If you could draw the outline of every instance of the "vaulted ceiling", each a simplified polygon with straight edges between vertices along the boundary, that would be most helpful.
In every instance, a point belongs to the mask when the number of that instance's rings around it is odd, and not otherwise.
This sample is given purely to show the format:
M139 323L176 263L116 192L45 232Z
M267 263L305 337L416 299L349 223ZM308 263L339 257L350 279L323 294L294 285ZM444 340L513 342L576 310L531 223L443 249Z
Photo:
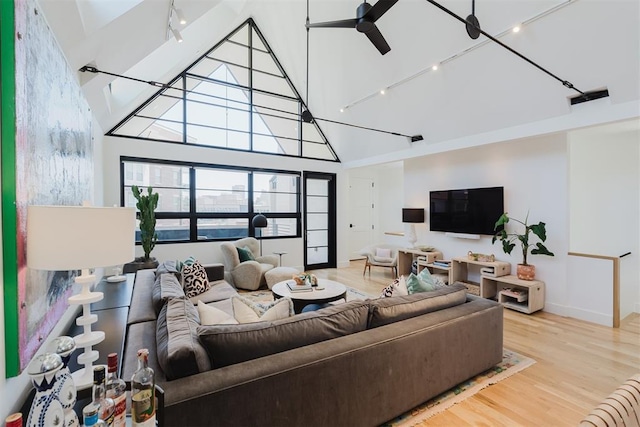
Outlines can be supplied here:
M411 144L406 138L320 121L320 125L343 162L379 161L456 148L472 140L496 140L639 117L640 91L640 2L633 0L477 0L474 8L482 29L584 92L607 87L610 97L571 107L568 98L578 93L482 36L472 41L462 24L425 0L400 0L376 23L392 50L384 56L357 30L313 28L309 33L309 70L307 82L307 36L305 26L307 3L303 0L175 0L175 6L183 11L189 23L177 26L185 41L179 44L167 30L171 0L40 0L42 10L73 70L88 64L109 72L145 80L167 82L249 17L253 18L315 117L409 135L422 134L425 140ZM77 76L102 129L106 132L157 90L152 86L106 75L79 72ZM310 22L317 22L353 18L360 0L309 0ZM471 0L440 0L441 4L464 18L471 12ZM519 33L509 31L514 25L525 23ZM440 63L437 72L430 68Z

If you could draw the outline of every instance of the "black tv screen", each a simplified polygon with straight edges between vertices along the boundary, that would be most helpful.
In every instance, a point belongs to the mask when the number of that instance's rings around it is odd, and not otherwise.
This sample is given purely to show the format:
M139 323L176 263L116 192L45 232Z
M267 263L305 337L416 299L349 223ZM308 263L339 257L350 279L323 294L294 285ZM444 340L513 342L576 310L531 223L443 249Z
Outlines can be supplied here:
M472 234L491 235L495 234L494 225L504 211L504 187L485 188L435 191L430 192L429 226L431 231L439 231Z

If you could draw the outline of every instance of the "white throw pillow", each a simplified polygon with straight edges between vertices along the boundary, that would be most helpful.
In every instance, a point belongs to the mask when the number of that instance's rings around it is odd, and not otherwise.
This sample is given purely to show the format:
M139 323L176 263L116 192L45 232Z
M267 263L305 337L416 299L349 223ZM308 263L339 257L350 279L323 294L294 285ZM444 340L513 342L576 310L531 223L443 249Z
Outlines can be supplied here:
M293 314L293 304L291 298L280 298L269 304L259 304L252 301L241 296L232 296L232 303L235 319L240 323L249 323L263 321L272 321L289 317Z
M238 321L232 316L224 311L212 306L206 304L199 300L197 305L201 325L233 324L238 324Z
M376 252L375 256L377 257L384 258L391 258L391 249L381 248L376 248Z

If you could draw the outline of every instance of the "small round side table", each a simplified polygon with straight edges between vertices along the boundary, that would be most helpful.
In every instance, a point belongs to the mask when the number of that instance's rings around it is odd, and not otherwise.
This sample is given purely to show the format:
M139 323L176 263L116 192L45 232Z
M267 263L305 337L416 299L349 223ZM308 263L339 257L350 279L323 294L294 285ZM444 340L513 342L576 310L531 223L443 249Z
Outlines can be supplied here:
M282 255L289 253L287 252L273 252L274 254L279 255L279 266L282 266Z

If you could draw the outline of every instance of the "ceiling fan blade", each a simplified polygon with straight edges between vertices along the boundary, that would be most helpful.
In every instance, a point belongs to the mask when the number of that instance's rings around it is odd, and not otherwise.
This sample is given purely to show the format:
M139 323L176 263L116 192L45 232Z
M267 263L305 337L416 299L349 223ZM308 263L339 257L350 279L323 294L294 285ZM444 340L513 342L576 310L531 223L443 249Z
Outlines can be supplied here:
M374 22L378 19L390 9L398 0L379 0L364 16Z
M306 28L355 28L357 23L357 19L349 19L347 20L332 21L310 24L312 23L306 24Z
M380 52L383 56L392 49L390 47L377 27L374 25L372 29L364 34L368 37L368 38Z

